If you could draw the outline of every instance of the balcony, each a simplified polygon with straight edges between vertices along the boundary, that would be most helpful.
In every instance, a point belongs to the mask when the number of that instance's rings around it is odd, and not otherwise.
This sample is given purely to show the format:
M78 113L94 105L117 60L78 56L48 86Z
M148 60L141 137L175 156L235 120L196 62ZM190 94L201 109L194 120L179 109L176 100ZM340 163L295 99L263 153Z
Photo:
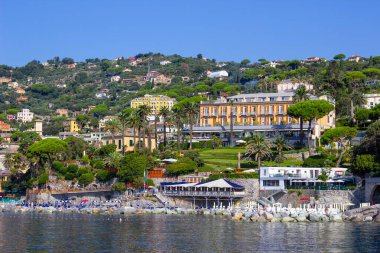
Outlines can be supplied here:
M176 190L170 191L171 190L167 190L160 193L167 196L184 197L194 197L198 196L205 197L244 197L246 193L242 192L238 192L220 191L180 191Z

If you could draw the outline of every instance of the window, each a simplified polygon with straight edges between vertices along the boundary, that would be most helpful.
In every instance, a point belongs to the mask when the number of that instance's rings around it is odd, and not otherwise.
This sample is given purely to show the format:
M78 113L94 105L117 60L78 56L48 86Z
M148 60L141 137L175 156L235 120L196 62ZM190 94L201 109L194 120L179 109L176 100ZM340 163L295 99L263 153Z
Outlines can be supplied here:
M118 149L121 149L122 145L122 140L118 140Z
M275 101L275 98L274 97L270 97L270 101L273 102Z
M283 113L283 105L280 105L279 108L279 112L282 113Z
M288 101L288 97L282 97L282 101Z
M263 186L279 186L279 180L263 180Z

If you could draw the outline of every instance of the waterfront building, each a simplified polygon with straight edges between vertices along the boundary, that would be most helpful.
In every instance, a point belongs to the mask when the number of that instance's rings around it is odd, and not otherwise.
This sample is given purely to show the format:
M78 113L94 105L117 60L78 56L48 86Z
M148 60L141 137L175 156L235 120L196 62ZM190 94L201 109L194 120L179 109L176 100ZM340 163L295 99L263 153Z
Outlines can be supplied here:
M377 105L378 104L380 104L380 94L364 94L364 98L366 99L365 108L370 109Z
M220 202L225 201L229 202L232 207L235 200L239 199L245 196L245 188L240 185L224 179L218 179L218 180L202 182L198 183L178 182L162 182L159 187L161 194L167 196L187 199L192 201L195 208L196 202L204 204L206 208L210 207L215 203L218 207Z
M79 126L75 119L67 119L69 120L65 120L63 121L64 131L67 132L78 132L79 130Z
M142 97L136 98L131 101L131 108L137 108L141 106L142 105L148 105L151 109L152 111L150 116L154 116L159 114L162 107L167 107L170 111L176 102L176 99L168 97L169 96L159 95L151 95L147 94Z
M295 167L260 167L260 190L283 190L291 188L295 185L302 186L316 186L317 183L322 183L322 181L317 179L324 169L325 168L317 168ZM325 170L328 172L329 182L330 183L340 182L332 179L339 179L339 177L344 176L347 169L345 168L333 168Z
M22 111L17 113L17 120L23 122L21 123L32 122L34 117L34 113L32 112L28 109L22 109Z
M293 101L294 92L283 92L281 93L267 93L243 94L227 97L222 97L215 101L201 101L198 125L193 127L193 131L195 139L210 139L213 134L219 137L225 142L228 142L228 138L230 131L231 120L233 123L233 131L236 138L252 137L255 132L259 132L270 137L275 137L281 135L285 135L290 138L291 136L295 142L300 131L299 118L293 118L287 114L287 109L296 102ZM326 116L312 123L314 138L320 137L320 132L335 126L335 109ZM330 100L325 96L320 97L312 97L312 99L323 99L333 103L335 102ZM307 122L304 122L304 131L307 130ZM188 133L190 129L185 129L184 132Z

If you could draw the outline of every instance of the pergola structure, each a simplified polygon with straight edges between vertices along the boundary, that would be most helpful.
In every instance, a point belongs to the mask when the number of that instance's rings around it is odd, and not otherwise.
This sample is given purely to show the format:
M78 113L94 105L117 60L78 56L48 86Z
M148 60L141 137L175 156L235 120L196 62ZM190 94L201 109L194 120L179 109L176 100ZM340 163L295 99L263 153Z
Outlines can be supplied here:
M218 205L219 205L221 201L229 201L231 206L234 204L234 200L244 197L245 194L243 186L237 184L227 180L223 179L220 179L212 181L197 183L178 182L170 183L161 183L160 188L162 194L167 196L174 197L179 197L192 199L195 208L195 201L205 201L206 208L210 207L208 206L209 202L211 201Z

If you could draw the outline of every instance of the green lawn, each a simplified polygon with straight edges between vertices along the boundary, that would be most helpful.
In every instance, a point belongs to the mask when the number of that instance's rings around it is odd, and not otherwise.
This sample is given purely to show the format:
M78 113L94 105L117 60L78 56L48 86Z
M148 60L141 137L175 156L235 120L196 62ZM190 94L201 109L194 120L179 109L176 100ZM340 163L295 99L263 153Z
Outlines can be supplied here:
M237 168L237 156L240 151L242 156L245 152L245 148L231 148L227 148L209 149L202 149L198 150L201 158L205 161L205 167L204 171L209 171L224 170L227 168ZM281 167L298 166L302 166L303 161L298 161L293 159L289 159L281 163L277 163L274 161L264 161L262 166L277 166ZM241 160L241 164L249 163L249 161L245 160Z

